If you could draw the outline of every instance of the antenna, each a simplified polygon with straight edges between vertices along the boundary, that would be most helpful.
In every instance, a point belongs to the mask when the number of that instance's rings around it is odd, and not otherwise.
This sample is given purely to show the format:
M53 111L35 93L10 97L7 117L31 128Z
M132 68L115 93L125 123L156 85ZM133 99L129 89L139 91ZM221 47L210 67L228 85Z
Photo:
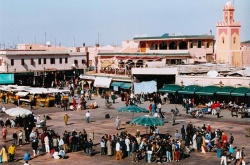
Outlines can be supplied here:
M36 43L36 35L35 37L35 45Z
M45 46L46 44L46 39L47 41L46 36L46 31L45 34Z

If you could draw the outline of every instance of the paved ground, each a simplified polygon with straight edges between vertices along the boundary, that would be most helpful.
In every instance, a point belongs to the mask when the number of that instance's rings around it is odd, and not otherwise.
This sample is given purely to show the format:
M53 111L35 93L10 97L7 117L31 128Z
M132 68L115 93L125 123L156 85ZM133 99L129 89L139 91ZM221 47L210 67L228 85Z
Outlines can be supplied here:
M86 111L69 111L67 112L70 118L68 127L64 125L63 118L64 113L63 109L52 107L48 108L40 107L33 111L35 115L41 114L40 115L48 114L53 120L48 120L47 124L49 128L53 129L61 135L66 130L71 131L74 129L80 131L85 128L87 132L94 130L95 133L94 144L98 144L101 137L105 134L110 134L112 135L116 133L114 122L117 115L122 119L122 128L132 134L134 134L138 128L143 134L147 130L141 126L131 126L125 123L132 118L132 113L118 113L117 108L125 106L125 104L118 99L114 105L116 109L106 109L104 106L104 100L99 97L93 97L101 107L90 111L91 117L91 124L85 124L85 115ZM214 116L210 115L206 115L202 118L193 118L181 111L182 115L176 118L177 124L172 126L169 115L170 109L176 106L181 110L181 105L165 104L162 107L163 111L168 113L167 118L168 123L160 127L160 133L164 133L169 132L172 136L176 129L180 130L181 126L191 122L197 127L206 124L210 124L213 129L219 128L228 134L231 133L235 136L235 147L245 147L246 149L247 162L250 162L250 137L245 137L244 130L250 125L249 118L240 119L236 117L231 118L229 110L222 110L220 119L218 119ZM29 162L34 165L45 164L85 164L102 164L106 165L111 164L133 164L129 157L121 161L115 161L113 157L105 156L98 154L92 157L85 156L83 152L68 153L69 159L57 160L52 158L47 154L42 154L31 160ZM174 164L182 164L193 165L200 164L204 165L219 164L220 162L215 153L210 153L202 154L197 152L193 152L190 157L177 163L171 163ZM23 164L22 158L25 150L28 150L30 154L32 153L31 144L28 144L21 147L17 147L16 158L15 162L10 164ZM18 129L10 128L12 129L8 129L7 143L7 147L10 145L13 131ZM141 106L146 108L149 106L149 102L144 102ZM5 121L8 116L5 114L1 113L0 115ZM108 113L113 117L109 119L105 119L104 116ZM93 148L100 152L100 146L97 145ZM6 108L14 107L14 105L8 104ZM145 164L144 160L136 164ZM1 138L0 145L4 145ZM142 114L135 114L135 116L144 115Z

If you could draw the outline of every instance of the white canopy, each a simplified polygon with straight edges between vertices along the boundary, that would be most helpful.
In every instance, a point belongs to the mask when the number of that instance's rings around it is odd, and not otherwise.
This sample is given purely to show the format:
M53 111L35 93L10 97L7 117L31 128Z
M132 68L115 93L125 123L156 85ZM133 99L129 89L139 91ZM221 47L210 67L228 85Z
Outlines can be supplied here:
M30 93L28 92L17 92L15 95L23 97L24 96L28 95Z
M95 78L94 87L109 88L112 78L104 77L97 77Z

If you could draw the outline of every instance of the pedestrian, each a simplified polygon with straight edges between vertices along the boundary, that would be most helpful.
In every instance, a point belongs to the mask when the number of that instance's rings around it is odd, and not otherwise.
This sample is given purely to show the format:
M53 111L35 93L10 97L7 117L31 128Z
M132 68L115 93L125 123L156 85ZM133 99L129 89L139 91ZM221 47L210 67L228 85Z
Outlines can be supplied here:
M122 156L120 148L120 144L119 139L116 144L116 160L120 160L118 159L122 160L123 159Z
M76 101L73 97L72 106L73 104L73 110L76 110L77 109L76 105Z
M115 104L116 94L115 96L114 92L111 92L111 98L113 102L113 104Z
M2 130L2 137L4 141L5 144L6 142L6 137L8 132L6 126L4 126Z
M227 158L226 160L227 154L226 152L223 148L221 156L221 163L219 164L223 165L222 164L224 161L224 165L227 165Z
M30 104L30 110L35 110L33 107L33 103L35 106L35 97L32 99L31 97Z
M90 115L89 111L87 111L86 116L86 123L90 123Z
M38 152L37 150L38 148L38 140L37 139L33 139L32 142L33 156L35 157L36 156L36 152ZM39 153L37 153L37 154L38 154Z
M49 138L47 134L46 135L44 139L45 147L46 152L49 153L50 151L49 142Z
M8 150L9 156L9 160L10 162L14 161L14 156L16 148L14 144L15 143L12 143L9 148Z
M5 145L4 145L1 150L0 153L1 158L2 156L2 162L8 162L8 152Z
M115 119L116 130L120 130L120 125L121 121L119 117L117 115L116 121Z
M234 135L233 137L232 133L230 133L229 143L232 144L233 144L234 140Z
M64 100L63 98L63 103L64 111L67 111L68 101L66 98Z
M14 131L13 136L13 142L16 147L17 143L18 136L16 132L17 131Z
M184 125L183 126L181 129L182 140L185 141L186 133Z
M172 126L175 125L175 113L173 111L171 114L172 122Z
M23 136L22 130L20 130L18 134L19 144L19 146L22 146L22 142Z
M67 126L68 121L69 117L67 114L68 113L65 113L64 118L65 125Z

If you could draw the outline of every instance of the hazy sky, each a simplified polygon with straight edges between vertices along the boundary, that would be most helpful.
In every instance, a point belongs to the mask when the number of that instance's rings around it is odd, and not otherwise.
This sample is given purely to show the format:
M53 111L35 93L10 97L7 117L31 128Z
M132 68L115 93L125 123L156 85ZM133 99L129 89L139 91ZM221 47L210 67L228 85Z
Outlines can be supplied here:
M0 41L1 45L5 44L5 47L12 46L18 43L35 43L45 44L45 32L46 34L46 40L57 45L60 43L64 46L80 46L84 43L88 46L92 46L98 42L98 33L100 45L120 45L123 40L132 40L135 34L146 34L149 36L160 36L165 33L170 33L192 35L209 34L211 29L215 36L215 30L216 22L222 21L222 8L228 0L0 0ZM250 40L250 0L234 0L235 9L235 21L241 22L241 41Z

